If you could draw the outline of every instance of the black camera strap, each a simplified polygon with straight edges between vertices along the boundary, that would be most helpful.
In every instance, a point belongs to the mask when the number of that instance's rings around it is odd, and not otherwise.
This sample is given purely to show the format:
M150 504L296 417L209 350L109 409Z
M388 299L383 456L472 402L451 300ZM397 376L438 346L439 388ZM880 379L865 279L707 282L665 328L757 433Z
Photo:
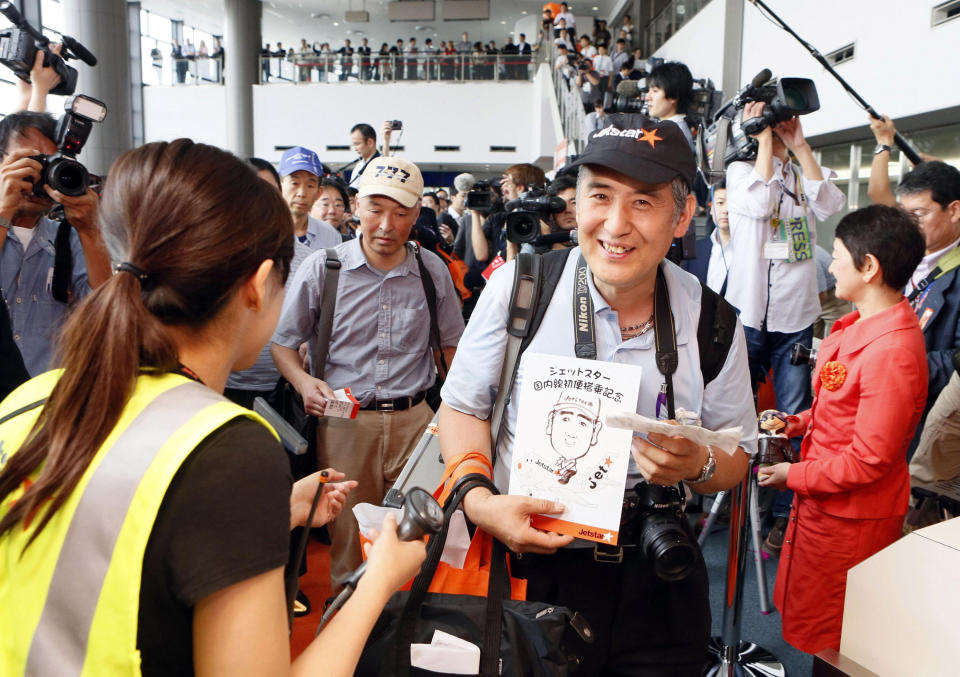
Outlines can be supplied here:
M672 375L676 372L678 365L678 356L675 326L671 310L668 289L662 270L658 265L654 291L654 329L656 348L656 365L665 380L668 417L675 420L675 401ZM589 289L588 280L589 271L582 253L577 262L574 284L573 313L575 340L575 354L578 358L589 359L597 359L596 338L594 320L594 307Z

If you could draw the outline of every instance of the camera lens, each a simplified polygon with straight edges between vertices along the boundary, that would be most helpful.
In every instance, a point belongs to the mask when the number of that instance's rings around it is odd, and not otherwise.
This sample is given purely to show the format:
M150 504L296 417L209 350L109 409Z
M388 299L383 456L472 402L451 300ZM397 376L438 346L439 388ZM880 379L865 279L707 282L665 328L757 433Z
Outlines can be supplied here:
M641 527L640 545L647 559L651 562L658 577L666 581L677 581L686 578L693 570L696 560L696 550L690 541L688 534L682 527L678 518L672 513L655 512L644 517Z
M79 196L85 193L89 184L89 176L86 168L77 161L65 158L58 158L51 163L47 176L47 182L53 189L70 196Z
M509 241L518 244L534 242L540 234L539 221L538 214L520 211L507 214L506 221L506 236Z

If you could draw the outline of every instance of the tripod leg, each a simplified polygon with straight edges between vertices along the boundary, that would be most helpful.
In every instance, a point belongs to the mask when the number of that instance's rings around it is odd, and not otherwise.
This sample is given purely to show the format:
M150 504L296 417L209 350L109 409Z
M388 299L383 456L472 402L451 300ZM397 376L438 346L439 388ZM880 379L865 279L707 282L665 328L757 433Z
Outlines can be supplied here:
M752 541L759 593L759 597L761 613L767 616L771 611L763 557L763 553L761 549L761 532L759 510L758 492L755 488L750 497L749 513ZM757 481L755 476L750 479L751 483Z
M728 493L727 491L720 491L716 495L710 511L698 539L698 545L702 548L709 532L715 524Z

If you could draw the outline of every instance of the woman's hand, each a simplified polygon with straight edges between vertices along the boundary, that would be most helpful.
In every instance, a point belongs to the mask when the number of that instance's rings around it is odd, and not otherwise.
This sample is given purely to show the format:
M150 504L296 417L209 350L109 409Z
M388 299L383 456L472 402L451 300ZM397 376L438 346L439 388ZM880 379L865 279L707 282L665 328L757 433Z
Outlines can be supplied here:
M380 532L373 531L371 535L374 540L373 544L365 544L364 549L367 559L367 569L359 585L376 585L389 595L417 574L426 556L425 542L421 539L410 541L400 541L397 536L397 522L393 513L386 515Z
M807 427L802 418L795 415L786 415L786 422L787 424L784 430L784 434L789 438L798 437L803 437L806 431Z
M782 491L787 489L787 478L791 463L779 463L767 467L763 467L758 470L758 485L765 487L771 487Z
M345 503L346 497L358 484L355 480L342 481L346 475L333 469L327 469L328 483L324 486L322 495L317 505L311 527L319 527L333 520L341 511ZM320 484L321 470L299 480L293 485L290 499L291 529L306 525L313 499Z

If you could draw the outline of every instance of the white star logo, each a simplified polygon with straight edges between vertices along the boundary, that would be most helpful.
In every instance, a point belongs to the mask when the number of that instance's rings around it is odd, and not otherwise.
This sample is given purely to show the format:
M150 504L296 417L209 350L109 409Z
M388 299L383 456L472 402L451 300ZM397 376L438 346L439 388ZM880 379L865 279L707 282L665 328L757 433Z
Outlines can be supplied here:
M603 541L606 542L611 542L612 544L612 534L608 532L603 534Z

